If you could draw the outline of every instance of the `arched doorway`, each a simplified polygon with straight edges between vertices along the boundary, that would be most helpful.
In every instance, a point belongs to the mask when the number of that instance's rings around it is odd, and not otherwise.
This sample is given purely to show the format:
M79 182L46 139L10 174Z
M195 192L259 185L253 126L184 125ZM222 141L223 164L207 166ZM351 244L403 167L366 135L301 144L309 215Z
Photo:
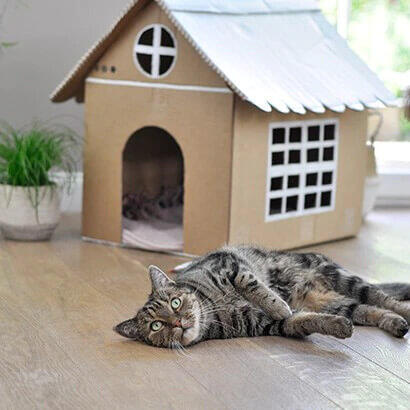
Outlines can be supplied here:
M130 136L123 150L122 197L123 231L122 240L125 244L145 249L171 251L183 251L183 245L184 162L182 152L177 142L167 131L157 127L144 127Z

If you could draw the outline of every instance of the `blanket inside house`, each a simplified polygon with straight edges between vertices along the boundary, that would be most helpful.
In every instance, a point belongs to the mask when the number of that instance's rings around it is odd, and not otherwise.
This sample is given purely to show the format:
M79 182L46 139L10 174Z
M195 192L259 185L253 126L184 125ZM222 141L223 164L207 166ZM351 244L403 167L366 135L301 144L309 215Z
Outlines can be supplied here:
M123 198L123 227L122 240L124 244L135 247L148 250L165 251L183 251L183 187L175 188L163 188L160 194L154 198L150 198L143 193L135 194L126 194Z

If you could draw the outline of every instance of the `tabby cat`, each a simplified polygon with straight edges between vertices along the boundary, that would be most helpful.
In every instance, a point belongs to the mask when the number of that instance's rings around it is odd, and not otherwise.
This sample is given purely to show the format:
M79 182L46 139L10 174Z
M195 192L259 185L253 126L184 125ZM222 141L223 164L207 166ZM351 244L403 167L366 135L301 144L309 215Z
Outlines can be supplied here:
M120 335L160 347L179 348L189 346L208 339L221 339L248 336L277 335L289 337L301 337L316 333L342 338L349 338L352 334L354 324L379 327L397 337L403 337L408 331L410 319L410 306L400 301L410 299L410 284L394 284L374 285L352 275L323 255L314 253L296 253L272 251L250 246L223 248L196 259L172 280L158 268L151 265L149 269L153 289L146 303L133 318L119 324L114 328Z

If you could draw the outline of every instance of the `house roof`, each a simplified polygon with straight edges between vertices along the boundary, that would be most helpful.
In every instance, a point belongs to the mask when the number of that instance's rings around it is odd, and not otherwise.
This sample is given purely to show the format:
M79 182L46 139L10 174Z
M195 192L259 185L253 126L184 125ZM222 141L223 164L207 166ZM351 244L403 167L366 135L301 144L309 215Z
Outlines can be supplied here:
M349 47L344 39L339 36L334 28L323 16L316 2L311 0L155 0L179 30L205 60L241 98L249 101L264 111L271 111L272 107L283 113L294 112L303 114L309 111L320 113L328 109L341 113L347 108L361 110L381 105L395 105L396 99L370 69ZM104 37L90 49L50 97L56 103L82 94L85 78L94 65L127 24L149 0L134 0Z

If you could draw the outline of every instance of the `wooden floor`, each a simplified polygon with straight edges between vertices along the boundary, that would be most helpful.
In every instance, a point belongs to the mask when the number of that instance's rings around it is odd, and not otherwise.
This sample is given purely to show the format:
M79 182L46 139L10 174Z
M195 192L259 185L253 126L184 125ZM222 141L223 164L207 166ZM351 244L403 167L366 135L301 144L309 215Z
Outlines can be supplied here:
M125 340L111 331L113 325L130 316L145 299L149 289L146 267L153 262L167 270L183 259L157 254L123 249L81 242L79 238L79 217L67 215L51 243L23 243L0 241L0 409L60 408L65 409L103 409L107 408L168 409L321 409L334 408L363 409L375 408L410 409L410 336L400 340L374 328L356 328L353 338L341 341L330 337L315 336L302 341L273 337L204 342L190 349L187 356ZM410 210L373 212L357 238L308 248L325 253L346 267L373 281L410 281Z

